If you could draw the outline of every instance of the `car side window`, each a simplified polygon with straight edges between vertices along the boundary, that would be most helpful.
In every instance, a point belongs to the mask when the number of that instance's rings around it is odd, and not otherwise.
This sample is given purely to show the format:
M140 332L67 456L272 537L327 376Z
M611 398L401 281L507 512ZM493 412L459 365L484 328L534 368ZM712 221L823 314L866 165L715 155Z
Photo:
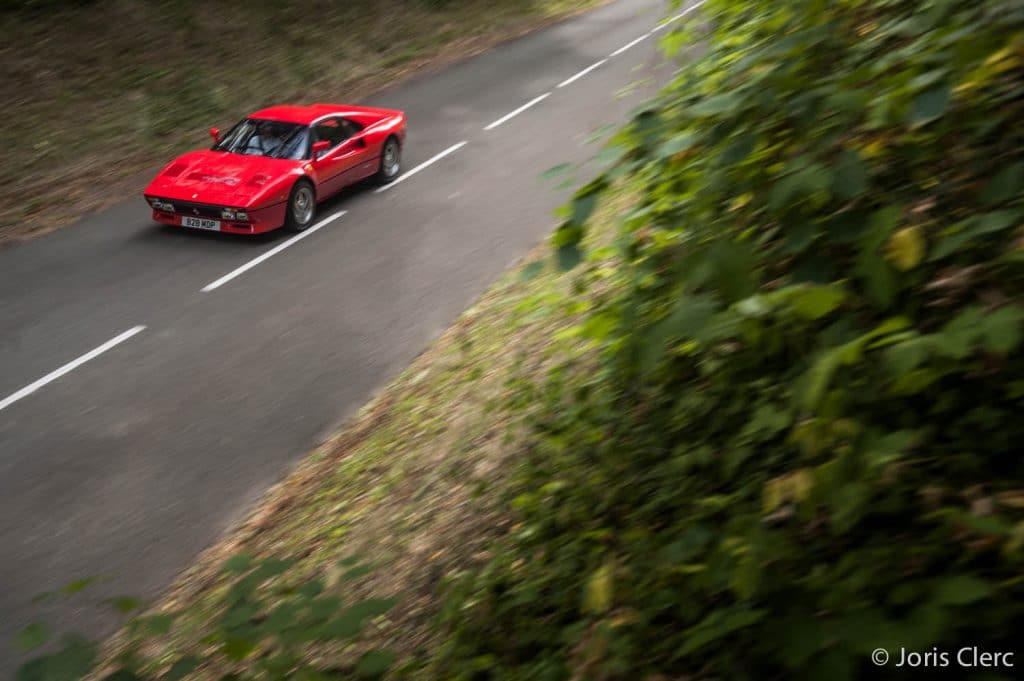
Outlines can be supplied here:
M341 125L346 129L347 133L346 137L350 137L356 134L362 130L363 126L354 121L347 119L341 119Z
M334 117L323 120L314 126L314 133L316 141L329 141L332 148L342 143L353 134L347 124L349 122L342 118Z

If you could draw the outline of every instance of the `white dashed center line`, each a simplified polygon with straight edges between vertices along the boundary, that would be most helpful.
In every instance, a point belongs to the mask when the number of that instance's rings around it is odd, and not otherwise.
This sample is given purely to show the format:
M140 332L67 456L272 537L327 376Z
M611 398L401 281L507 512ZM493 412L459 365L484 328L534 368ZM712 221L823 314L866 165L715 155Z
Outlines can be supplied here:
M632 47L638 44L647 38L651 35L651 33L647 33L621 47L615 51L611 53L611 57L617 56L623 53Z
M593 64L560 83L557 87L560 88L566 87L606 63L607 63L608 59L601 59L601 60Z
M309 236L328 224L343 216L347 212L342 210L326 218L304 231L276 246L268 251L201 289L202 292L210 292L222 286L252 268L301 240Z
M663 22L654 28L652 32L656 32L661 30L682 19L689 14L697 9L707 1L705 0L700 0L679 14Z
M0 401L0 411L5 408L79 367L146 329L146 327L141 325L132 328L108 341L87 353L59 368Z
M381 193L413 176L422 170L460 149L468 143L467 141L462 141L448 148L422 163L401 175L397 179L390 183L376 189L374 193Z
M485 132L498 127L504 123L542 101L552 94L548 92L537 97L524 105L495 121L484 128Z

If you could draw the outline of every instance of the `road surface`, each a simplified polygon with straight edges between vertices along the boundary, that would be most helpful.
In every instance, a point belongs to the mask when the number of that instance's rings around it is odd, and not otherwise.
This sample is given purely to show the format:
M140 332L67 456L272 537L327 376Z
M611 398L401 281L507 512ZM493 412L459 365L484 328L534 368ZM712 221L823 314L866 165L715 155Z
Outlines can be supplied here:
M38 617L96 636L112 629L117 621L95 601L109 592L153 596L250 509L264 491L412 360L508 267L553 230L553 212L569 195L540 174L557 163L584 163L598 152L592 133L622 121L672 73L655 46L668 8L661 0L621 0L434 73L419 76L368 99L367 105L405 109L409 127L402 181L382 191L363 188L321 206L317 230L244 238L157 226L139 196L51 235L0 251L0 646L0 677L8 677L16 661L11 640L18 629ZM31 596L97 573L111 581L81 599L31 606Z

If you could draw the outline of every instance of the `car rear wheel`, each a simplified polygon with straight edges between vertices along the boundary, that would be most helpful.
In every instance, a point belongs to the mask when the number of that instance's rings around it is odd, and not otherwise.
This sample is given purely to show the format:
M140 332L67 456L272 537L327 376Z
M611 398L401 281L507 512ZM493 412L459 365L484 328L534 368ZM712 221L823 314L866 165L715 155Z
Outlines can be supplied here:
M304 230L312 224L316 209L316 203L315 194L312 186L308 181L299 180L292 189L287 208L286 225L290 230L299 232Z
M401 173L401 149L397 139L393 137L389 137L385 142L382 150L379 169L377 175L377 181L381 184L385 184L394 180Z

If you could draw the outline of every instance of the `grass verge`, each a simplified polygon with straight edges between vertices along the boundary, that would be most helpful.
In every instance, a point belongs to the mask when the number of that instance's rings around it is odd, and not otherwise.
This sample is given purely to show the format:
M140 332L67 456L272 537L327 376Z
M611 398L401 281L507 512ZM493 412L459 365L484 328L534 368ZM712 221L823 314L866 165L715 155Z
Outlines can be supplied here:
M600 4L605 0L365 0L341 3L319 0L299 4L229 0L203 2L121 0L101 3L29 3L38 9L0 12L0 117L5 122L0 128L0 244L50 231L126 197L145 183L145 174L180 152L207 144L206 130L274 102L355 101L420 69L469 56L558 19Z

